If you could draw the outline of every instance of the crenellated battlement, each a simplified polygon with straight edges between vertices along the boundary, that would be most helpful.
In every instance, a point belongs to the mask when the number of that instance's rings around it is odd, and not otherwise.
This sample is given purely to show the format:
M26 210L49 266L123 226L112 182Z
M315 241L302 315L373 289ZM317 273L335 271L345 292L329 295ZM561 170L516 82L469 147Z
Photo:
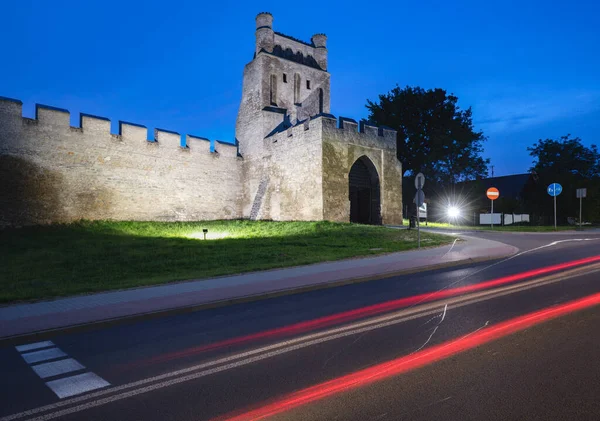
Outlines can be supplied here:
M322 33L316 34L311 38L311 42L307 42L285 34L273 30L273 16L267 12L262 12L257 15L256 20L256 38L255 55L264 52L322 70L327 71L327 52L326 43L327 39L326 35Z
M359 122L351 118L343 117L336 118L333 114L322 113L288 127L283 126L278 130L268 136L269 143L277 143L284 139L303 136L308 131L312 130L323 131L323 137L333 137L337 140L350 143L365 142L374 146L383 147L387 149L396 148L396 130L390 128L385 126L377 126L369 121L363 120Z
M323 123L323 127L330 130L333 134L342 132L342 136L347 135L345 139L350 142L360 139L373 142L377 145L396 148L396 130L383 126L378 126L373 123L366 120L362 120L358 123L355 119L340 116L337 120L331 114L320 117L327 120Z
M154 129L154 139L150 139L148 135L148 128L140 124L119 120L118 125L118 134L111 133L111 120L105 117L84 113L79 114L79 127L70 126L70 112L65 109L42 104L35 104L35 117L31 119L23 116L23 103L19 100L0 96L0 126L2 130L11 132L18 131L25 127L29 130L38 130L42 132L72 133L77 132L84 136L89 135L96 137L105 135L107 139L114 139L125 143L150 144L158 148L179 149L194 153L218 153L221 157L238 158L238 147L234 144L215 140L213 149L209 139L192 135L182 135L178 132L158 128Z
M239 146L217 140L215 142L215 152L224 157L234 158L238 157L238 147Z
M80 113L80 117L79 121L80 127L83 131L96 133L101 134L110 134L111 127L111 123L110 119L89 114Z

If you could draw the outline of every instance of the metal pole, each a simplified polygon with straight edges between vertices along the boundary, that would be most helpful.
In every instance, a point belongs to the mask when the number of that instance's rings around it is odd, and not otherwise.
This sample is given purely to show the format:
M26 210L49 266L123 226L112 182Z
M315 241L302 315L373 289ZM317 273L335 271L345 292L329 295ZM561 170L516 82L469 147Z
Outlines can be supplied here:
M557 225L556 208L556 194L554 197L554 227L556 231L557 229Z
M419 210L418 199L415 204L416 204L417 220L418 239L418 248L420 248L420 225Z
M493 205L494 201L492 199L491 201L491 228L493 231L493 213L494 215Z
M579 225L580 231L582 228L582 195L580 195L580 212Z

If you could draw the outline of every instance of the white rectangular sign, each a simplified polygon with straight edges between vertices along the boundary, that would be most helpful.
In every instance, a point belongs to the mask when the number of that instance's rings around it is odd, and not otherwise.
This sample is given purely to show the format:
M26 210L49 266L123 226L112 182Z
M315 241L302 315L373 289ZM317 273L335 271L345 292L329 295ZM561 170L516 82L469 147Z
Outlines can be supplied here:
M480 214L480 225L491 225L489 224L501 225L502 219L502 215L501 213L497 213L491 214L487 213L489 214Z
M587 190L587 188L579 188L581 189L577 189L576 193L576 197L579 198L586 198Z

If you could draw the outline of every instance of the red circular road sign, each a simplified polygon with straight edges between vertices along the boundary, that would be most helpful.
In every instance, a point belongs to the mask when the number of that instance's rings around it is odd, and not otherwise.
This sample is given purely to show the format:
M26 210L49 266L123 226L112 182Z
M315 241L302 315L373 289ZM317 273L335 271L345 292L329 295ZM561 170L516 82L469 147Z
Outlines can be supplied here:
M487 197L491 200L495 200L498 199L499 195L499 191L497 188L493 187L492 187L488 189L486 193Z

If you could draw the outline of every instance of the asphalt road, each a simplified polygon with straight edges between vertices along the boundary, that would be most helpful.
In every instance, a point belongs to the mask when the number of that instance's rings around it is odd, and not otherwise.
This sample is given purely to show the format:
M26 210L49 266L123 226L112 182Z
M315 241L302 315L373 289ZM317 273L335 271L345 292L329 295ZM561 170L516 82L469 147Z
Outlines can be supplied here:
M554 278L552 283L459 303L448 299L404 308L389 308L366 315L359 310L410 296L477 284L523 272L600 255L600 235L592 233L527 235L496 233L476 233L530 251L508 260L409 275L124 325L75 334L57 335L48 346L28 353L59 349L64 355L38 363L26 362L27 351L13 347L0 348L0 417L21 414L17 419L45 419L210 420L225 414L242 413L302 389L435 346L530 312L600 292L600 272L575 274L567 279ZM278 415L274 419L522 419L599 419L598 397L600 393L600 308L591 308L523 331L408 373L332 396ZM42 379L33 369L41 364L60 361L73 358L82 368ZM58 398L56 392L69 394L83 387L91 388L88 393ZM81 376L82 382L71 385L61 380L65 377ZM311 320L323 322L310 325L297 324ZM342 312L346 316L336 319L331 317Z

